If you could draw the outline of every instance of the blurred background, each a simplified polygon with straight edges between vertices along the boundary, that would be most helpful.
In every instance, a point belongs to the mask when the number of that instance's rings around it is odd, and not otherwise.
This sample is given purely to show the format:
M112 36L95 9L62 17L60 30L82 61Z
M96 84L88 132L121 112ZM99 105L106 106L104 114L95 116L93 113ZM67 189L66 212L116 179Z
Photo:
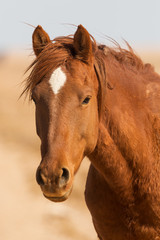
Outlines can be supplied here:
M87 159L84 160L76 176L73 191L70 197L66 202L60 203L54 203L50 202L44 198L35 180L35 172L40 160L39 147L40 143L35 131L34 116L34 105L24 98L18 99L23 89L23 82L27 75L23 75L27 67L34 59L31 42L34 28L24 23L26 23L36 26L39 24L47 31L52 39L57 36L64 35L73 34L77 28L73 25L83 24L87 29L95 38L99 42L110 46L112 44L107 41L106 35L112 37L124 47L123 39L127 40L139 56L146 62L152 63L156 71L160 73L160 13L159 15L160 4L160 0L120 0L101 0L97 1L85 0L78 1L74 0L62 0L56 1L52 0L29 0L25 1L21 0L7 0L1 1L0 16L0 188L1 192L0 199L0 240L58 240L97 240L90 215L84 201L84 194L85 184L89 163Z

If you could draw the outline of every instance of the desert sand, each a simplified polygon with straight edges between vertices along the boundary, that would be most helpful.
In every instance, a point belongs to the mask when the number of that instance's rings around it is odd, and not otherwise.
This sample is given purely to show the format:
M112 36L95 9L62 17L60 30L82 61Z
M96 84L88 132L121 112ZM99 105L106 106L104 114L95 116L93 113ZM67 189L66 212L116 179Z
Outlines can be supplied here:
M29 53L14 53L6 54L0 57L0 188L1 192L0 199L0 240L77 240L96 240L97 238L92 222L90 214L85 204L84 195L85 183L89 164L89 160L85 159L82 164L75 178L73 191L68 200L62 203L53 203L44 198L39 187L36 182L35 177L36 169L40 161L40 153L39 149L40 143L35 131L34 114L34 104L23 98L18 99L23 87L21 83L25 79L24 72L27 67L31 62L33 58ZM160 52L153 52L144 52L140 54L145 62L149 62L153 64L158 72L160 72Z

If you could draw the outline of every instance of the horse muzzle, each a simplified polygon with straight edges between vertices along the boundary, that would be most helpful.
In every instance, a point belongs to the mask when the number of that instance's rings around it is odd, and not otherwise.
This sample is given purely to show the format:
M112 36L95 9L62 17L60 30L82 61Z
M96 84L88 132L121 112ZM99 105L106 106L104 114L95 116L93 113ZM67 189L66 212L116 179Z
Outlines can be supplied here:
M44 197L45 197L49 200L55 202L62 202L66 200L66 198L67 200L72 190L72 186L64 195L60 196L56 196L48 195L44 193L43 192Z
M61 202L66 200L70 194L72 190L72 184L70 171L66 168L61 168L61 169L54 172L49 172L48 169L44 168L42 168L39 166L36 173L36 178L37 182L40 186L44 196L48 199L55 202Z

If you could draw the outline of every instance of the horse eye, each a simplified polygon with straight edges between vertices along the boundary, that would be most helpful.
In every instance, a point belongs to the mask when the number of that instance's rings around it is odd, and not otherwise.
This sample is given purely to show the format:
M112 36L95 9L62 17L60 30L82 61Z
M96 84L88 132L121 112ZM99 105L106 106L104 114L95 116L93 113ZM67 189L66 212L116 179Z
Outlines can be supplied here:
M91 98L91 96L88 96L83 100L82 105L87 105L89 102Z

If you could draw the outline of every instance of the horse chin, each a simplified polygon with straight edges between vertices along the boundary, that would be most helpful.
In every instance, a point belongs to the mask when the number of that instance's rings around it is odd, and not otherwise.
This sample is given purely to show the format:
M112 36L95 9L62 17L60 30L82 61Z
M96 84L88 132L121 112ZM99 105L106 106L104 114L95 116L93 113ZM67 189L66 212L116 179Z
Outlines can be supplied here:
M44 197L53 202L62 202L68 199L69 196L72 190L72 187L70 190L66 192L63 196L58 196L60 197L56 196L47 195L43 193Z

